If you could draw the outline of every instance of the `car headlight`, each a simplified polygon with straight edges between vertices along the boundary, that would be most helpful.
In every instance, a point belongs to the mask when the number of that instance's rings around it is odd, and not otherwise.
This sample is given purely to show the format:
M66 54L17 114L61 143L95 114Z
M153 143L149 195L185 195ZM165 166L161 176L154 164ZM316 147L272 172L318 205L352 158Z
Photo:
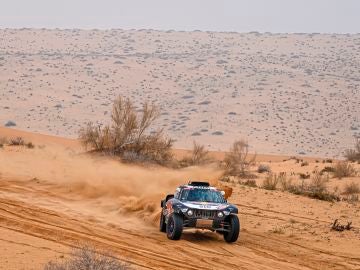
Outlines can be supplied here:
M222 212L226 215L229 215L230 213L230 211L224 211Z
M217 215L220 219L221 218L224 216L223 212L219 211Z
M188 216L192 216L193 215L193 211L191 209L187 211Z
M188 208L181 208L181 210L183 213L187 212Z

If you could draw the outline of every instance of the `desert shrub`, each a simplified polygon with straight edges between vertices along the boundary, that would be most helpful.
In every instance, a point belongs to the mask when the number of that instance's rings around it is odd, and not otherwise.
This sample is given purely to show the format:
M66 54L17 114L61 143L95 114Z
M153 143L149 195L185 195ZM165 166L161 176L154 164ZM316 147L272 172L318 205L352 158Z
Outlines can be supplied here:
M226 153L224 161L225 165L225 174L234 176L243 177L248 177L250 174L250 167L255 164L256 155L250 158L249 155L249 146L247 142L243 140L239 140L234 142L230 150L230 152Z
M325 166L321 171L321 173L328 172L329 173L333 173L335 171L334 167L329 166Z
M299 173L298 176L299 174L300 179L309 179L310 178L310 174L306 173L307 174L303 173Z
M82 247L78 249L74 249L72 253L72 257L67 260L63 262L53 262L51 261L45 265L44 270L126 270L131 268L128 265L120 261L115 257L110 254L104 254L100 251L90 247Z
M336 163L336 165L334 167L334 173L333 171L334 177L335 177L340 179L346 177L351 177L356 175L356 171L354 167L350 163L345 161L343 161Z
M350 183L349 183L344 186L344 190L343 194L348 195L360 193L360 187L358 183L352 182Z
M25 144L26 147L30 149L32 149L36 146L31 142L29 142Z
M271 173L267 175L267 176L264 180L262 184L262 186L264 189L271 190L276 190L277 186L279 182L279 175L272 173Z
M195 142L194 141L192 152L190 157L186 157L181 160L180 163L180 164L182 167L199 165L203 165L208 163L212 161L211 160L209 156L209 152L205 149L205 146L198 144Z
M239 181L239 184L251 187L257 187L256 180L252 179L248 179L244 181Z
M219 181L223 182L227 182L227 183L231 182L231 178L228 176L223 175L219 180Z
M307 166L310 164L306 161L304 161L301 163L301 167L306 166Z
M356 138L355 146L354 149L349 149L345 150L345 158L349 161L353 162L358 161L360 161L360 138Z
M8 139L5 137L0 137L0 147L2 147L6 144L8 143Z
M10 139L9 145L14 146L20 146L25 145L25 142L23 138L21 137L18 137Z
M348 195L345 199L347 201L351 203L355 203L359 201L359 195L357 194L352 194Z
M333 192L329 192L327 188L327 183L329 180L328 176L323 175L321 172L315 171L315 172L309 183L305 183L303 179L302 184L294 184L296 185L291 184L288 189L288 191L294 194L299 195L305 196L316 199L327 201L339 201L340 199L338 195Z
M259 173L263 173L265 172L270 173L271 171L271 170L270 166L262 164L261 163L258 167L257 172Z
M326 177L319 172L317 171L316 170L313 176L309 185L309 191L313 194L319 194L323 193L327 191L327 182L329 181L328 177Z
M269 231L276 234L284 234L285 232L284 228L279 226L276 226L274 227Z
M292 184L292 178L288 178L285 172L281 172L278 176L278 181L282 190L285 191L291 188Z
M81 141L86 148L90 147L92 151L97 152L124 157L131 161L149 161L161 164L165 164L172 160L172 154L171 150L173 141L165 137L162 130L151 131L155 120L159 117L159 110L154 104L144 103L141 112L138 112L130 99L125 99L118 97L114 102L111 117L111 125L95 125L91 122L79 131L79 137Z
M13 121L10 120L5 123L5 127L12 127L16 126L16 123Z
M31 142L25 142L25 140L21 137L15 137L17 138L12 138L8 143L8 145L13 146L25 146L30 149L32 149L36 146ZM1 146L1 142L0 140L0 144Z

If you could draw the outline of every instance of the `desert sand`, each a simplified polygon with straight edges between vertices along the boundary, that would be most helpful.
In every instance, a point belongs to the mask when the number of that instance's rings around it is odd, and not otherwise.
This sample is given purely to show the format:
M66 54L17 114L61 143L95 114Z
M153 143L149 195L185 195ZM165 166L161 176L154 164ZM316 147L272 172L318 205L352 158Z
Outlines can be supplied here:
M231 183L222 183L233 188L233 193L229 200L240 208L241 231L239 240L233 244L226 244L220 235L199 230L191 230L184 233L180 241L170 241L158 229L159 203L164 194L173 192L176 186L190 179L204 179L216 184L221 172L213 167L191 167L179 170L155 167L128 165L107 158L84 155L78 142L70 139L0 128L0 135L10 138L20 136L36 145L32 150L22 146L4 146L0 152L0 269L42 269L43 265L50 260L60 261L69 257L71 247L83 244L90 244L108 250L137 269L360 269L360 208L358 203L321 201L279 191L272 191ZM309 165L304 167L292 160L284 161L274 156L260 156L275 172L284 171L305 172L323 168L326 164L309 159ZM350 231L336 232L329 228L336 217L342 222L353 221L353 227ZM349 181L360 181L359 177L330 180L329 186L342 188ZM259 175L257 181L261 181L263 176ZM168 260L168 255L174 255L172 259Z
M158 31L150 30L92 30L0 29L0 126L12 121L21 129L72 138L76 138L80 127L90 120L101 124L108 120L113 99L119 95L133 99L139 105L147 99L162 107L162 115L157 124L157 128L163 128L169 136L176 139L176 148L189 149L194 140L203 142L212 150L225 151L236 138L244 138L248 140L254 152L271 154L300 155L341 158L343 151L353 145L355 135L359 135L360 99L360 35L316 34L297 34L193 32Z
M360 204L357 200L323 201L279 190L266 190L260 187L267 175L255 172L260 164L269 166L274 173L284 172L299 182L299 173L311 175L332 164L325 162L330 158L334 165L343 155L344 150L353 147L355 136L360 136L360 34L293 34L154 31L156 30L0 29L0 139L21 137L34 144L34 148L5 145L0 148L0 269L42 269L48 261L63 261L70 257L72 247L91 245L110 252L136 269L360 269ZM222 160L233 141L241 138L249 141L251 153L257 153L256 164L250 169L257 176L255 188L236 181L219 181L223 171L213 164L176 169L155 166L122 164L119 160L87 153L77 139L79 129L90 121L100 124L109 122L113 100L119 95L131 99L139 109L146 100L160 106L161 114L153 129L164 128L164 133L176 140L174 154L178 159L188 155L194 141L204 144L215 161ZM179 185L195 179L208 180L213 184L233 191L229 201L238 206L241 225L240 239L234 244L226 244L220 235L200 230L185 231L180 241L170 241L158 229L160 200ZM328 190L341 194L348 183L360 183L359 174L340 180L332 177L327 184ZM344 224L352 220L352 229L341 232L330 230L335 218ZM360 173L360 164L353 163L354 167ZM298 162L293 156L304 161Z

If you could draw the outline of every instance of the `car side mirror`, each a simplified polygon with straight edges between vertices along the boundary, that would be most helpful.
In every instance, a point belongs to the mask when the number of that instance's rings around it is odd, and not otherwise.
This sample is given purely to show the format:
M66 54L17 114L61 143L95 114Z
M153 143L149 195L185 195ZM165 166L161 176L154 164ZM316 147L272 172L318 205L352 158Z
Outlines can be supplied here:
M161 200L161 207L162 209L165 205L165 200Z
M225 196L225 191L222 190L221 193L222 196Z

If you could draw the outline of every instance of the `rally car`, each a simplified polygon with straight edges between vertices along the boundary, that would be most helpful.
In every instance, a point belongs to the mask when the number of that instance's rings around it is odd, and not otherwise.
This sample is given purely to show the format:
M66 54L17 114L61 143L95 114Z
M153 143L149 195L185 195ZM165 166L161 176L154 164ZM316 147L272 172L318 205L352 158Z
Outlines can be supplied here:
M168 238L172 240L179 240L184 229L191 228L207 229L222 234L226 242L234 242L238 239L240 226L237 207L228 203L224 197L224 192L210 186L209 182L189 182L189 184L180 186L176 190L175 194L168 194L165 199L161 201L160 232L166 232Z

